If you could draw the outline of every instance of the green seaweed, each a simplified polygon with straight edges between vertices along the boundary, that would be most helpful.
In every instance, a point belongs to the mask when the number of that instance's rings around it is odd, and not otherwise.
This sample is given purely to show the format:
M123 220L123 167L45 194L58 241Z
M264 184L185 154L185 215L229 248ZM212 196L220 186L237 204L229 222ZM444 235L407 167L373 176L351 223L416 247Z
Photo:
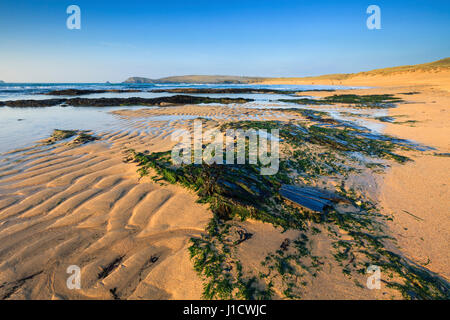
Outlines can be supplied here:
M352 104L352 107L363 108L390 108L394 107L394 103L398 103L403 101L402 99L398 98L391 94L371 95L340 94L342 95L334 95L318 99L303 98L299 99L282 99L279 101L290 103L294 103L304 105L330 105L338 103L343 104Z
M230 224L220 222L217 218L213 218L206 229L206 234L199 238L190 238L191 245L189 248L190 256L193 261L195 271L205 280L203 294L203 298L208 299L270 299L273 295L273 291L270 284L261 289L261 284L256 277L252 276L245 277L242 271L242 266L236 256L235 248L226 243L225 238L228 233L230 228Z
M52 134L44 143L47 144L53 144L56 142L72 137L76 135L78 131L74 130L68 130L54 129L53 133Z
M347 152L359 152L368 156L394 160L401 163L411 160L407 157L396 154L394 151L399 149L408 150L413 149L405 145L393 142L389 136L380 136L383 140L365 136L368 132L346 126L342 127L328 127L317 125L312 125L308 127L301 123L292 122L286 123L279 121L241 121L239 122L233 122L222 125L221 130L230 128L237 129L237 128L246 129L264 129L268 130L275 129L280 129L280 137L295 147L300 147L306 143L310 143L319 146L332 148L330 149Z
M345 188L344 179L350 172L357 172L349 153L356 152L369 156L403 162L409 159L394 153L397 149L410 150L400 141L368 138L362 130L345 127L327 127L316 125L308 126L299 122L259 121L242 121L223 124L220 129L279 129L284 153L278 173L272 176L259 175L260 164L226 165L191 164L173 165L169 151L149 154L129 150L127 160L138 162L140 176L148 175L154 169L158 176L170 183L177 183L196 191L199 201L210 205L213 217L204 235L199 238L192 238L189 250L196 270L205 281L203 297L207 299L263 299L273 297L275 283L285 298L296 299L301 297L303 288L307 283L304 277L307 273L314 277L321 268L320 258L312 256L307 245L309 239L304 235L293 241L293 245L282 244L276 252L270 253L261 264L266 269L257 276L242 272L242 266L236 254L236 242L231 244L225 240L233 223L250 218L280 226L285 230L292 229L307 231L308 221L324 224L334 242L334 257L347 277L364 272L369 265L375 264L394 276L389 280L385 280L387 286L401 292L405 298L420 299L448 299L450 287L446 281L387 249L384 242L394 240L385 236L382 221L392 219L382 214L373 202L354 190ZM281 184L301 181L315 184L325 176L331 176L341 179L342 185L336 189L354 210L349 211L333 209L322 215L288 205L278 193ZM342 241L339 230L345 231L351 239Z
M44 140L44 144L50 145L63 140L76 136L74 139L67 143L70 146L76 146L87 143L93 141L98 140L98 138L89 133L78 130L66 130L54 129L53 133L48 139Z
M308 239L305 234L301 234L300 236L292 241L285 239L280 248L273 253L269 253L260 264L265 268L265 272L260 272L259 277L267 282L272 283L279 281L281 282L281 289L284 296L289 299L301 299L301 289L308 284L304 277L307 272L313 277L317 276L317 272L321 270L322 263L318 257L311 255L311 252L308 248Z
M76 146L90 142L97 140L99 139L91 134L83 132L80 132L76 138L69 143L70 146Z

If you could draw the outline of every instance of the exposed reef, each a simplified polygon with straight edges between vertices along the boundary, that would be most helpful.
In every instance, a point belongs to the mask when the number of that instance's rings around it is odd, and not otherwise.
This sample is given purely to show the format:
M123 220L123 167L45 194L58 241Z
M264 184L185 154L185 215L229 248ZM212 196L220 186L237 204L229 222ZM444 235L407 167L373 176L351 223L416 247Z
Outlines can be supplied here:
M43 140L43 144L47 145L51 145L55 143L77 136L66 144L69 146L76 146L84 144L93 141L98 140L98 138L87 131L75 130L68 130L54 129L52 134L47 140Z
M18 100L0 101L0 106L17 107L49 107L59 105L65 102L68 99L64 99L60 98L62 99L53 99L31 100Z
M20 100L0 101L0 106L17 107L48 107L60 105L71 106L92 106L96 107L117 106L152 106L173 105L217 103L217 104L244 103L252 101L254 99L232 98L218 98L200 97L184 95L177 95L168 97L148 98L131 97L129 98L87 98L53 99L31 100Z
M72 96L83 95L101 93L113 93L142 92L142 90L136 89L119 89L103 90L81 89L67 89L63 90L55 90L48 92L44 93L45 95L62 96Z
M390 94L374 95L366 95L344 94L339 95L335 95L319 99L302 98L293 100L294 99L283 99L279 101L290 103L294 103L304 105L331 105L339 103L342 104L350 104L354 107L361 108L394 108L396 103L403 102L403 100Z
M206 94L210 93L215 94L295 94L296 92L315 91L324 91L331 92L335 90L322 89L306 90L279 90L275 89L253 88L176 88L172 89L155 89L150 91L160 93L164 92L171 93L187 93L194 94L192 93L201 94Z

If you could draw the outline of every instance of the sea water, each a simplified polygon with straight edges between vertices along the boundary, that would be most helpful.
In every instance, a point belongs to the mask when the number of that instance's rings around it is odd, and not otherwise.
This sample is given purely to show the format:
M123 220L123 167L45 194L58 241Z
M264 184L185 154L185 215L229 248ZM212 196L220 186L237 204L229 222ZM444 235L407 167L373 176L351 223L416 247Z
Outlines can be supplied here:
M94 132L106 132L121 128L125 125L123 118L111 113L112 110L149 108L147 107L137 106L88 107L52 106L54 107L22 108L0 107L0 154L10 150L29 146L39 140L49 137L54 129L75 130L90 130ZM98 98L107 97L124 98L133 97L152 98L170 96L174 93L160 93L152 92L152 89L192 88L245 88L283 90L295 91L332 89L336 90L357 88L355 87L311 85L263 85L241 84L139 84L63 83L1 83L0 88L0 101L15 100L63 98L65 96L53 96L44 94L54 90L75 89L104 90L118 90L139 89L143 92L125 92L121 93L113 92L88 94L81 97L86 98ZM265 108L272 106L296 107L295 105L277 101L281 99L292 99L299 98L291 94L188 94L198 96L205 96L215 98L241 98L254 99L255 101L242 106ZM150 118L149 121L157 121L161 118Z

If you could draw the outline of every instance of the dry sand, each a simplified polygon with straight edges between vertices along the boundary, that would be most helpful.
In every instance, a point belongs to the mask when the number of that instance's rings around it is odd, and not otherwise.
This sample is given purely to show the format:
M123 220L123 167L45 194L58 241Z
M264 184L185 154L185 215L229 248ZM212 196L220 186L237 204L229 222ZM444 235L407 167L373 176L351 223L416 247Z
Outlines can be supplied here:
M269 79L261 83L264 84L303 84L326 85L360 86L379 87L400 87L411 86L415 87L421 85L432 86L442 90L450 91L450 70L446 69L438 70L431 72L418 71L412 72L401 72L390 74L387 76L381 74L365 75L360 73L348 79L340 80L322 78L324 79L308 78L291 78Z
M167 108L115 111L116 115L128 120L128 128L99 135L100 141L72 148L62 143L48 146L35 146L9 153L7 162L0 167L0 298L23 299L200 299L203 282L194 271L187 248L190 237L201 234L212 215L207 206L197 203L195 194L179 186L152 182L149 178L139 179L135 165L123 162L123 151L130 147L140 151L166 151L173 145L169 135L177 128L187 128L193 120L163 120L149 123L145 118L164 115L198 115L211 119L205 123L212 128L222 121L237 119L288 119L289 115L276 111L217 106L185 106ZM401 252L415 261L449 279L450 212L449 207L449 157L437 157L428 152L412 155L415 161L404 165L395 165L385 174L376 178L378 198L385 211L394 215L394 221L388 224L389 230L397 239ZM395 93L408 101L389 111L391 115L402 115L401 119L418 121L412 126L401 124L386 124L387 133L435 147L435 152L449 153L450 113L449 73L428 75L400 75L390 79L357 79L344 85L368 85L381 88L360 90L356 93ZM388 289L372 290L356 287L353 280L344 276L333 259L327 259L323 269L305 290L304 299L385 299L400 297ZM271 225L248 220L244 225L254 236L242 244L238 252L248 267L257 269L258 264L269 252L277 249L285 238L295 239L296 232L283 233ZM68 290L66 268L71 265L81 266L81 290ZM316 236L311 247L314 254L329 256L330 240L325 236ZM413 95L400 95L406 92L420 92ZM359 282L364 283L366 277L360 276ZM315 96L331 94L319 92Z

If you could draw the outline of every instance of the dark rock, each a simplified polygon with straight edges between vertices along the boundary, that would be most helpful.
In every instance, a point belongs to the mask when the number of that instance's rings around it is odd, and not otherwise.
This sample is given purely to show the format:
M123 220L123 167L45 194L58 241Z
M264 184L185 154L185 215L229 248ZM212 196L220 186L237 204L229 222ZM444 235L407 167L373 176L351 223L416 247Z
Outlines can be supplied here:
M174 95L176 96L153 98L140 98L136 97L126 98L103 98L95 99L79 98L67 99L66 104L74 106L115 106L138 105L150 106L155 105L159 105L163 103L176 104L189 104L212 103L219 103L223 104L234 103L243 103L253 101L249 99L235 98L218 98L200 97L184 95Z
M66 99L45 99L41 100L16 100L4 101L0 101L0 106L19 107L49 107L58 105L66 101Z
M128 106L133 105L148 106L163 105L178 104L182 105L187 104L216 103L222 104L237 103L245 103L253 100L254 99L232 98L218 98L200 97L184 95L177 95L168 97L148 98L131 97L129 98L86 98L54 99L32 100L20 100L0 101L0 106L19 107L47 107L59 105L82 106L93 106L97 107L116 106Z
M72 96L83 95L99 93L116 93L137 92L142 92L142 90L134 89L120 89L102 90L80 89L66 89L64 90L56 90L45 93L44 92L45 95L64 96Z
M252 233L248 233L247 230L242 227L237 225L232 225L234 226L231 226L226 235L224 241L231 245L235 246L251 238L253 235Z
M333 90L316 89L312 90L279 90L275 89L255 88L176 88L172 89L155 89L151 92L163 93L162 92L172 93L203 94L293 94L297 92L314 91L335 91Z
M333 203L344 201L344 199L328 191L315 188L311 187L301 187L293 185L283 185L280 189L279 194L284 198L296 204L313 211L323 213L328 209L332 207Z
M292 94L297 91L281 90L268 89L246 88L176 88L172 89L155 89L151 92L161 93L165 92L170 93L177 93L198 94L256 94L260 93L265 94Z
M291 240L287 238L285 239L284 240L280 246L280 247L283 251L287 251L289 247L291 241L289 241Z

